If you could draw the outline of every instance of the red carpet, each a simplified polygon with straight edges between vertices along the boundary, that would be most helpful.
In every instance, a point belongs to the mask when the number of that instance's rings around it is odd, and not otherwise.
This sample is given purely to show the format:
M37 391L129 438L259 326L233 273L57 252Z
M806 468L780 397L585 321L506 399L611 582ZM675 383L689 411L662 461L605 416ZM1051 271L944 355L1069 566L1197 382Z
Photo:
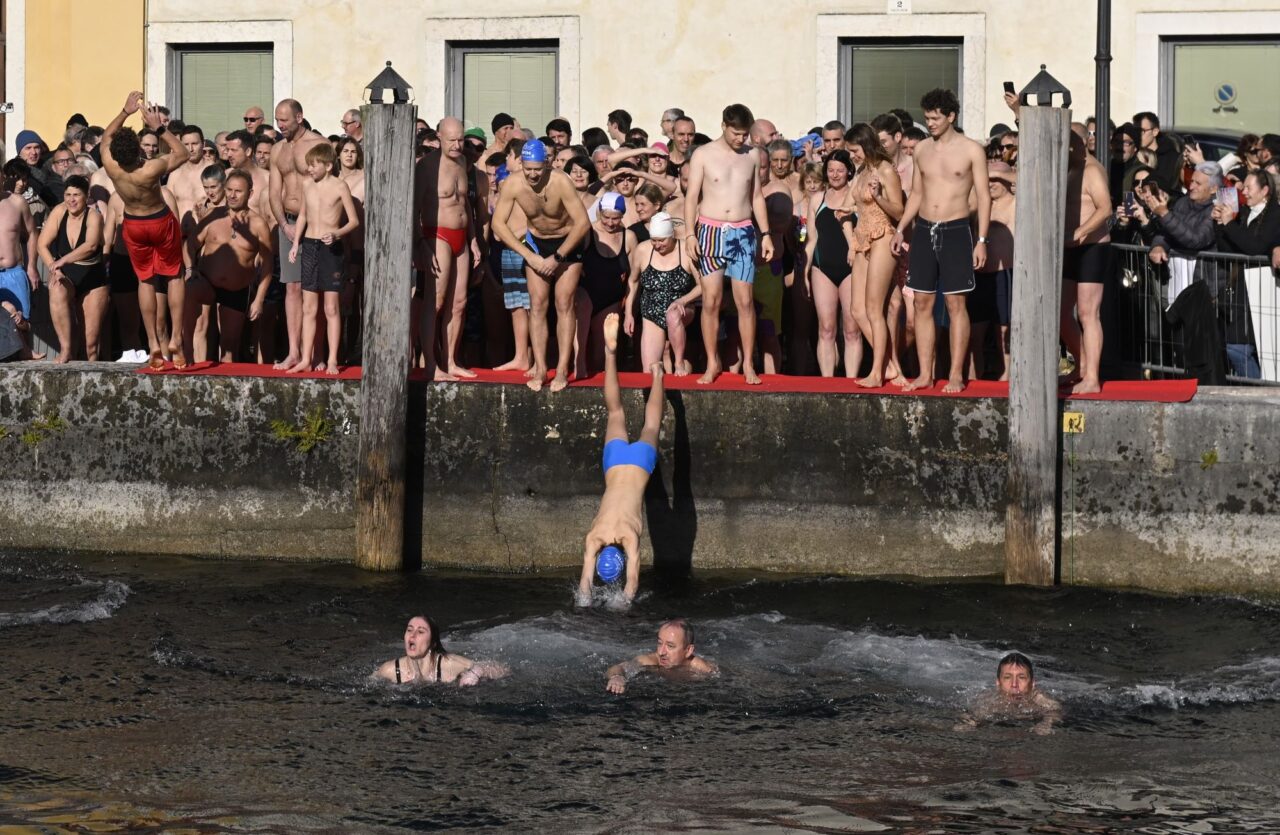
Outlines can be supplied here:
M764 376L762 385L748 386L741 375L723 374L714 384L707 386L697 384L698 375L682 377L666 375L665 386L672 390L745 391L771 393L817 393L974 398L1008 398L1008 383L992 381L973 381L960 394L942 394L943 381L938 381L931 389L905 394L896 385L866 390L850 379L788 376ZM1197 390L1196 380L1157 380L1153 381L1110 381L1104 383L1100 394L1083 395L1069 399L1082 401L1095 400L1159 402L1168 403L1191 401ZM203 375L341 380L360 380L359 366L344 367L336 378L321 373L291 374L258 364L205 362L179 372L168 365L164 371L140 370L144 374ZM526 381L523 372L476 369L477 378L463 382L524 385ZM650 380L649 375L636 372L625 372L619 375L623 388L647 388ZM570 387L602 387L603 373L584 380L571 382ZM409 377L415 380L426 379L423 371L414 371ZM1059 396L1068 399L1065 390Z

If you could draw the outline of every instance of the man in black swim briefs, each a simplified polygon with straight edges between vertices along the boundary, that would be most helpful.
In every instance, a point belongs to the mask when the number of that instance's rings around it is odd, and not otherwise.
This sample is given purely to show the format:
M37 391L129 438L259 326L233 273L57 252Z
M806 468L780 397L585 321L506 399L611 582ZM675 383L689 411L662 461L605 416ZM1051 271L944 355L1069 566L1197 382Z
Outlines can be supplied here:
M664 407L663 367L660 361L651 365L652 383L646 406L644 424L637 442L629 443L618 378L617 363L618 314L610 314L605 319L603 327L606 361L604 396L608 414L603 460L605 487L599 510L585 539L584 560L576 604L589 607L597 555L604 546L614 545L622 548L626 558L624 595L627 602L632 601L638 591L639 575L639 536L642 530L642 503L644 491L658 460L657 444Z

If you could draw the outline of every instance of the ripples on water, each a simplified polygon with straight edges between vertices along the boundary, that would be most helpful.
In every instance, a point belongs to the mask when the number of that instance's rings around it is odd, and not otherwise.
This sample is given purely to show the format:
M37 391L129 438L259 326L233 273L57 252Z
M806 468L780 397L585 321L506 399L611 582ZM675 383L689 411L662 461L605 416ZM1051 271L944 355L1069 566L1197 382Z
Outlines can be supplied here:
M1276 747L1280 718L1280 612L1268 605L1225 599L1177 599L1090 591L714 576L648 590L630 613L573 610L570 579L445 574L375 577L343 567L0 555L0 703L5 706L0 752L0 826L43 831L102 829L281 832L391 830L635 831L1180 832L1279 832ZM453 652L507 663L511 677L474 688L388 686L367 680L375 664L399 653L404 621L422 610L435 615ZM1033 737L1023 725L953 731L963 707L992 680L997 658L1015 647L1037 660L1040 684L1065 703L1067 720L1051 738ZM603 669L652 646L657 623L678 613L694 620L700 649L725 670L715 681L681 684L640 676L621 698L603 692Z

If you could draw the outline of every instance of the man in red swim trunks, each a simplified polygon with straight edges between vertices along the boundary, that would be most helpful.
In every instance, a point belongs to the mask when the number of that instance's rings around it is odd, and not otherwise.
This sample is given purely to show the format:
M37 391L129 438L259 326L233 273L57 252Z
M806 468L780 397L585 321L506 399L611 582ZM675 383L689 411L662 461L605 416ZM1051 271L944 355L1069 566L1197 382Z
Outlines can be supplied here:
M153 368L163 367L162 349L158 337L156 287L158 282L166 282L171 326L169 346L175 368L186 368L187 360L183 352L183 323L184 293L181 231L178 220L166 204L161 191L161 178L186 162L187 155L179 139L164 128L165 117L155 104L143 108L143 93L135 91L130 93L123 108L105 129L101 145L104 166L124 204L122 235L134 270L139 281L139 304L147 336L150 354L149 365ZM123 125L126 119L140 110L146 125L169 145L171 153L151 159L144 158L137 133Z
M469 209L469 182L463 150L463 123L454 117L446 117L438 125L440 149L429 152L417 164L415 176L415 237L421 240L419 255L420 267L429 279L421 295L429 295L428 288L434 286L434 310L428 314L425 299L420 330L423 353L428 356L428 369L432 366L431 356L437 341L436 324L444 326L443 348L433 376L437 381L476 376L458 362L457 353L463 328L471 268L479 263L480 253L477 239L471 227L473 214Z

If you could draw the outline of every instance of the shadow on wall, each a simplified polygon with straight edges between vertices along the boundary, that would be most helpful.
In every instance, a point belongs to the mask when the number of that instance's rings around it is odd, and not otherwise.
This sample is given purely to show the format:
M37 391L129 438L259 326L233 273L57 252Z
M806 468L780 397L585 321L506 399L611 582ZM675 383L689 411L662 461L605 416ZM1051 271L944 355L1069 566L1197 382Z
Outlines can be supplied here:
M666 396L671 406L675 422L671 475L671 496L667 494L665 474L661 458L647 486L644 498L648 529L653 550L655 574L665 579L682 579L691 575L693 550L697 533L697 512L692 489L691 466L692 459L686 411L680 391L669 391Z

